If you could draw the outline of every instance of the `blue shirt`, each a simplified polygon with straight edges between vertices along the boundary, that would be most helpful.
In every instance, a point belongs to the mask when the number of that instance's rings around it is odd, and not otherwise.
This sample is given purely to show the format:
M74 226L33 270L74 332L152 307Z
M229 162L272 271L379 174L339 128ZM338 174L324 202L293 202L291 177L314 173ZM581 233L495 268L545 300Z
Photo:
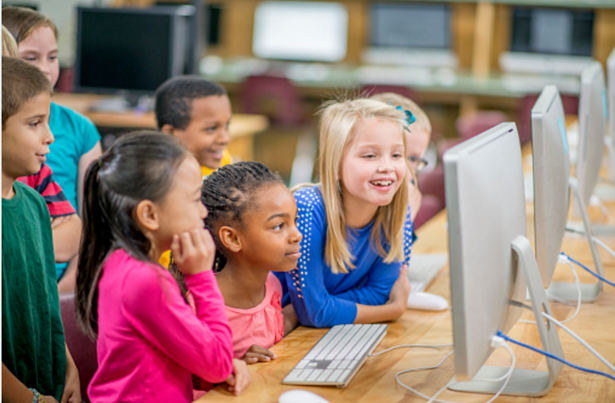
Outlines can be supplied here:
M75 210L79 212L77 195L79 159L92 149L100 139L100 133L89 119L66 107L51 102L49 127L55 139L50 146L50 151L47 157L47 163L53 172L54 179L60 186L67 200L71 203ZM57 263L56 268L56 274L58 280L63 276L68 263Z
M294 194L298 209L298 225L303 237L301 244L301 255L297 268L287 273L276 273L285 287L284 306L290 299L301 325L316 327L328 327L339 324L349 324L354 322L357 314L357 303L365 305L383 305L388 301L390 291L399 274L401 262L385 263L374 247L371 235L374 221L360 229L347 228L347 242L356 267L345 273L333 274L331 268L325 261L325 253L327 225L324 203L320 189L316 187L308 187L297 190ZM412 243L412 225L408 211L404 233L404 248L405 256L409 257ZM383 249L388 250L390 244L386 243Z
M54 142L50 145L50 152L47 157L47 163L52 169L55 181L60 185L66 197L77 211L79 211L77 201L78 171L79 161L81 157L92 149L100 139L100 134L91 121L85 117L70 109L52 102L51 105L49 126L55 138Z

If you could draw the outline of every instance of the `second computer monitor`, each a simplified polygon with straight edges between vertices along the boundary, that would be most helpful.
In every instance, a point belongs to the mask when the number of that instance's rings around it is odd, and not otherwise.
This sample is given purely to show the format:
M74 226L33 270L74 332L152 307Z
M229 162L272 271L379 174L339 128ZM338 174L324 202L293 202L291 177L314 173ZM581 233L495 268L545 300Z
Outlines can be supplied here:
M522 162L519 139L514 123L503 123L447 151L444 156L446 203L448 215L451 294L453 313L453 331L455 350L455 376L457 380L472 379L493 351L490 342L498 330L507 332L521 315L521 309L510 301L525 302L526 284L523 274L519 272L512 244L518 236L526 237L526 216Z
M566 229L567 218L569 210L570 194L569 185L570 167L563 106L559 92L555 86L549 85L544 88L531 111L532 131L533 178L534 186L534 217L536 258L544 285L548 287L556 267Z
M604 153L604 139L606 132L606 120L607 116L606 103L606 91L602 65L598 62L593 62L581 73L581 88L579 102L578 122L579 128L579 146L576 167L576 176L583 201L588 205L591 196L598 181Z
M339 62L345 58L347 47L348 16L345 6L340 3L301 1L266 1L259 4L255 11L252 49L255 56L266 59L273 59L293 61L320 62Z

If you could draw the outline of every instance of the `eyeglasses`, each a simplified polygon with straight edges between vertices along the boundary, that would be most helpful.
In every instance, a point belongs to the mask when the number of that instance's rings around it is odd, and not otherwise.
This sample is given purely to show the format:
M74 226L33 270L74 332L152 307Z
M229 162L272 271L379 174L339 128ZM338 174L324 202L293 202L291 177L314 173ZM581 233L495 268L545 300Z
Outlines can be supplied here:
M409 164L416 173L420 172L425 168L427 167L428 163L428 161L423 158L422 158L415 156L409 156L408 158Z

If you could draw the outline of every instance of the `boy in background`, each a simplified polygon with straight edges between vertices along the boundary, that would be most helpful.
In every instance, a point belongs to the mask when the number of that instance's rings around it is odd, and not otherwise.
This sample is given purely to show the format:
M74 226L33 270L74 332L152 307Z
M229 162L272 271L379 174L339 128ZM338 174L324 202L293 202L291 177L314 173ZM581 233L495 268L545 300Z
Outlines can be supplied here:
M227 149L230 137L228 129L231 117L231 108L230 101L224 88L218 84L197 76L178 76L168 80L157 89L155 97L155 111L158 127L161 131L179 138L187 149L195 156L201 167L203 176L208 175L220 167L231 163L231 156Z
M19 59L2 56L2 321L2 402L40 401L45 402L67 401L72 402L81 402L78 371L66 346L60 313L59 300L56 283L53 245L49 211L42 197L33 189L17 181L16 178L37 173L49 152L49 145L55 140L49 128L49 119L52 89L50 81L39 69Z
M163 83L157 90L155 96L155 112L158 128L165 133L175 136L181 140L186 148L195 156L201 167L202 176L206 177L220 167L231 163L231 156L227 149L230 137L228 129L232 113L230 101L225 89L218 84L198 76L179 76L170 79ZM170 260L170 251L163 253L159 261L165 268L169 266Z

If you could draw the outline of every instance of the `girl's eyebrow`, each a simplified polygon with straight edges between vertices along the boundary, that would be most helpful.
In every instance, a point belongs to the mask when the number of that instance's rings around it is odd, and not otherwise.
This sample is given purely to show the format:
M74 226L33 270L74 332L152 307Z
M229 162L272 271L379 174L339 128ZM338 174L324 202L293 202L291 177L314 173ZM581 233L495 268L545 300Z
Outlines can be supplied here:
M286 218L290 217L291 216L287 213L277 213L272 215L265 221L269 221L279 217Z

